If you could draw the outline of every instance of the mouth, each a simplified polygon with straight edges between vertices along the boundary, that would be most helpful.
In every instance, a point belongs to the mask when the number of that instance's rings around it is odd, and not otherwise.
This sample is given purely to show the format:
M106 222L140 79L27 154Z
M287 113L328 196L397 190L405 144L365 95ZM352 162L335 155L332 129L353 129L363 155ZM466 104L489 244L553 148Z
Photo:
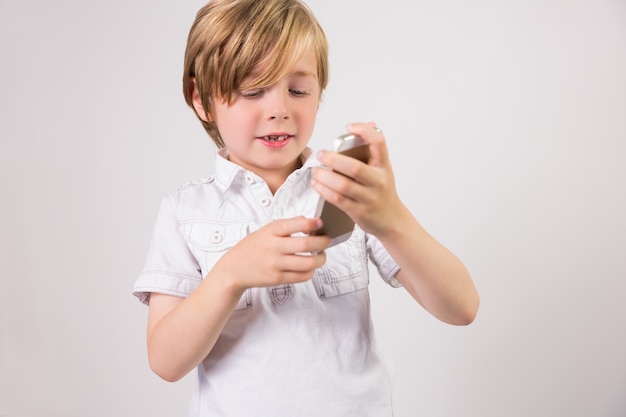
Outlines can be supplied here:
M289 143L294 136L289 134L283 133L278 133L276 134L271 134L263 136L257 137L257 141L258 140L269 149L279 149L285 147Z
M258 139L264 140L270 142L281 142L291 137L291 135L285 134L281 135L270 135L259 137Z

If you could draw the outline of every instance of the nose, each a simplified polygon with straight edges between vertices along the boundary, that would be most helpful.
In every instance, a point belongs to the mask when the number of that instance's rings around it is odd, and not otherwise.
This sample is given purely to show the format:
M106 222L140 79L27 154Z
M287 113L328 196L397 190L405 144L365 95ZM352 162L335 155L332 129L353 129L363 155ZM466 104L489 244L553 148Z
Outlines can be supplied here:
M285 120L289 118L289 108L288 97L287 92L276 90L269 94L268 111L268 118L271 120Z

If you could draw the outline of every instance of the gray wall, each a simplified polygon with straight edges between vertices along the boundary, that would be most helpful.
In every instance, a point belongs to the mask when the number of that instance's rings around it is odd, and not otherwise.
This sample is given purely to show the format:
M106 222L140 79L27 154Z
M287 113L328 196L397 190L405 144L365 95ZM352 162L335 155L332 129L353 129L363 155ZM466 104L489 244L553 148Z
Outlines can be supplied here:
M327 31L331 46L331 82L320 111L312 147L326 147L349 121L376 121L387 135L400 193L425 227L462 258L471 271L483 299L477 322L465 328L450 327L428 316L404 291L387 288L376 278L372 284L373 310L382 347L396 368L395 404L397 417L626 416L626 220L626 2L617 0L443 1L394 2L310 0L310 5ZM132 285L143 264L161 195L181 183L210 173L215 150L179 93L184 42L195 12L205 2L0 0L0 407L0 417L38 417L183 416L194 381L191 375L175 385L161 381L148 370L145 349L146 308L131 296Z

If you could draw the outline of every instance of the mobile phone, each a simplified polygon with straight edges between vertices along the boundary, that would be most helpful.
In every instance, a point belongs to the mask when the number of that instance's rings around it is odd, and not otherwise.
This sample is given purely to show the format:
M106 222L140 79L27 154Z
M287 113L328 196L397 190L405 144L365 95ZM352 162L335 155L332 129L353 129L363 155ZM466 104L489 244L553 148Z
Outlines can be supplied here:
M320 217L323 222L323 227L311 234L320 235L327 235L331 237L331 247L347 240L351 235L354 229L354 221L344 212L332 204L320 197L315 213L315 217ZM340 153L357 159L364 163L368 163L370 156L370 152L369 145L359 136L351 134L344 134L335 139L333 145L333 150Z

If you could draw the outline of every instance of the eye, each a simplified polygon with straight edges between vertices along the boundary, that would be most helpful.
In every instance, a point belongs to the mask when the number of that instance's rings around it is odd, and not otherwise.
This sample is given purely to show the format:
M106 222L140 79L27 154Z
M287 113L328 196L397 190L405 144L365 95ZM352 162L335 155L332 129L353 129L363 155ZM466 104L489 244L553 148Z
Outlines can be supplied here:
M289 89L289 92L293 95L297 97L302 97L310 95L310 91L309 90L299 89Z
M239 91L239 94L244 98L255 98L259 97L263 94L265 90L263 89L255 89L251 90L245 90Z

